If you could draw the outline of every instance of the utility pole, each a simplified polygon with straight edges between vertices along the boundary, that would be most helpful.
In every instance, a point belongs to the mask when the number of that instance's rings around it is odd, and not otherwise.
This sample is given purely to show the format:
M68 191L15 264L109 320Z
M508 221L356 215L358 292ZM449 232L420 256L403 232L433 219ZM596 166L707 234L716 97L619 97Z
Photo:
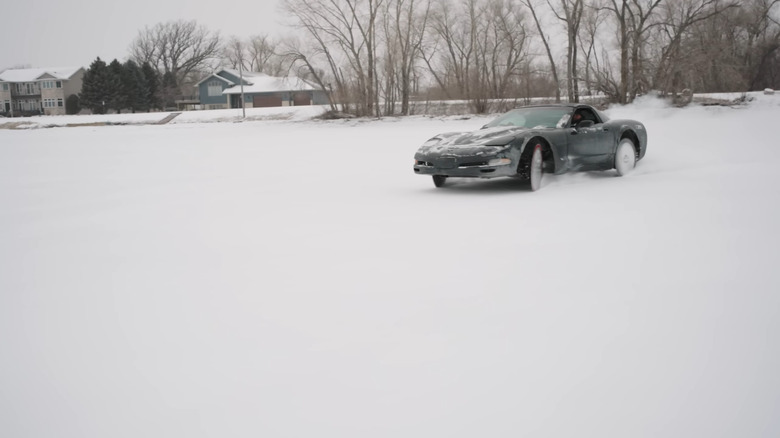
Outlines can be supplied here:
M241 97L242 119L245 119L246 116L245 111L245 105L243 77L243 54L242 52L239 56L239 65L240 81Z

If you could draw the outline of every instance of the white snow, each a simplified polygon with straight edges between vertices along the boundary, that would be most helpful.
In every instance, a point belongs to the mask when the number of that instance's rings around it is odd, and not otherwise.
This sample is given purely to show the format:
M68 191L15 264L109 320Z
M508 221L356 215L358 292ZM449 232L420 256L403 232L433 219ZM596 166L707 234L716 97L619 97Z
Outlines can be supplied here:
M222 94L239 94L243 92L250 93L279 92L299 91L308 90L315 90L315 87L300 78L293 76L277 77L255 72L240 72L236 70L228 69L223 69L236 77L242 77L247 83L243 88L238 84L224 90Z
M40 116L9 118L0 118L0 128L8 124L18 125L16 129L32 129L71 126L77 127L89 125L134 125L155 124L162 121L173 112L152 112L150 113L135 113L74 115ZM322 106L309 106L291 107L251 108L246 109L246 120L252 121L261 120L306 120L321 114L329 108ZM242 109L230 109L228 110L214 110L188 111L182 112L169 122L170 124L223 122L227 121L242 122Z
M52 67L48 68L35 68L13 69L7 69L0 72L0 81L11 82L33 82L39 80L43 76L47 74L57 79L70 79L81 67Z
M0 130L0 437L524 437L770 437L780 435L780 275L777 268L780 223L777 126L780 98L764 95L746 108L669 108L650 100L608 111L611 119L629 117L645 122L650 136L649 152L631 175L618 179L613 171L546 177L540 192L523 191L515 180L450 180L441 190L411 170L416 147L437 133L480 128L489 118L425 118L335 121L273 120L221 123L187 120L188 112L167 125Z

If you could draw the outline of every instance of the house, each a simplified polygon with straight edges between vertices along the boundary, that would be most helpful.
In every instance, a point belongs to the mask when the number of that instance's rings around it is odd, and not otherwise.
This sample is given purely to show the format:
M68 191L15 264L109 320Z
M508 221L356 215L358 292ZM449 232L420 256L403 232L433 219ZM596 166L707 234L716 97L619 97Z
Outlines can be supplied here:
M196 84L198 91L200 106L205 109L241 108L241 79L243 75L243 88L245 108L311 105L324 105L329 103L327 92L301 79L294 77L276 77L254 72L243 72L242 76L238 71L230 69L223 69L205 78Z
M61 68L7 69L0 73L0 113L12 115L15 113L20 114L38 114L55 115L66 114L65 101L68 96L80 93L82 86L82 82L85 71L83 67L65 67Z

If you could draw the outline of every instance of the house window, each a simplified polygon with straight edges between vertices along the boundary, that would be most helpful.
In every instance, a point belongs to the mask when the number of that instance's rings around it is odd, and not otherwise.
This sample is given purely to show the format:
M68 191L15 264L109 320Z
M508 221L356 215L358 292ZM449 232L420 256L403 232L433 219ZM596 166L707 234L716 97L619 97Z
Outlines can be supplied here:
M3 89L4 91L8 91L9 89L9 87L7 83L3 83Z
M63 100L62 98L58 98L57 101L57 106L59 107L63 107Z
M62 81L56 81L56 88L62 88Z
M208 91L208 96L220 96L222 93L222 84L218 81L211 81L207 83Z

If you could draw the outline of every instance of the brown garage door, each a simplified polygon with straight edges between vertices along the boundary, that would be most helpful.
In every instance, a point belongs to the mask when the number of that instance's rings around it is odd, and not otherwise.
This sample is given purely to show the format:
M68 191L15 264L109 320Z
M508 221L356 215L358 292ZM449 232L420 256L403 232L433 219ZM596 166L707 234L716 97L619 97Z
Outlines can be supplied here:
M310 93L306 92L298 92L300 93L295 93L293 98L295 107L296 106L302 106L311 105L311 97Z
M253 107L273 107L282 106L282 101L281 97L276 96L272 95L266 96L253 96Z

